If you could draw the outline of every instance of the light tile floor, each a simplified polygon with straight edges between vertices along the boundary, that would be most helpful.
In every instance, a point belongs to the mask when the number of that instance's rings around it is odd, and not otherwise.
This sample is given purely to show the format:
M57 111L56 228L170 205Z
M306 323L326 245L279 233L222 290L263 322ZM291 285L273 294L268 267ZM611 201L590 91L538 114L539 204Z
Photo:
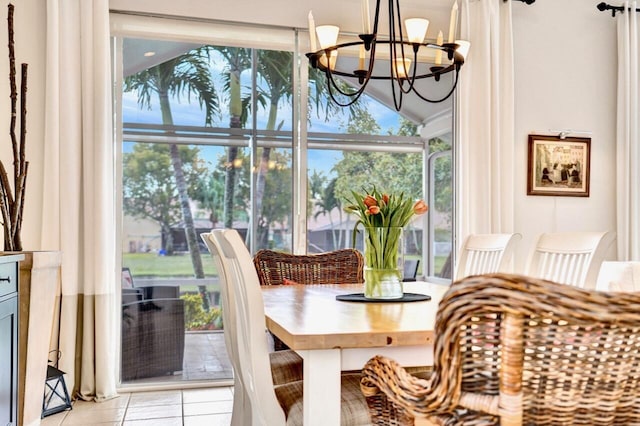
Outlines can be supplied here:
M125 426L230 426L233 398L233 387L217 387L213 388L175 390L151 392L121 393L119 397L102 403L79 401L75 401L71 410L46 417L42 421L41 426L90 426L94 425Z

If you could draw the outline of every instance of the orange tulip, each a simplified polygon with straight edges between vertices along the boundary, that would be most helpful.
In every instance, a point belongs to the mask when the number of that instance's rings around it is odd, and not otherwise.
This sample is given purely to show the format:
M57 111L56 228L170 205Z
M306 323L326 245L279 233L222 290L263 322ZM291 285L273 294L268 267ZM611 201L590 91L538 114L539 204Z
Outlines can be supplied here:
M379 214L380 212L380 208L377 206L371 206L370 208L369 206L368 212L373 215Z
M387 194L383 194L382 197L382 201L384 204L388 204L389 200L389 195Z
M377 201L373 196L369 195L368 195L364 198L363 203L368 207L377 206Z
M418 200L415 204L414 203L413 210L416 215L420 215L425 213L428 211L428 207L426 203L422 200Z

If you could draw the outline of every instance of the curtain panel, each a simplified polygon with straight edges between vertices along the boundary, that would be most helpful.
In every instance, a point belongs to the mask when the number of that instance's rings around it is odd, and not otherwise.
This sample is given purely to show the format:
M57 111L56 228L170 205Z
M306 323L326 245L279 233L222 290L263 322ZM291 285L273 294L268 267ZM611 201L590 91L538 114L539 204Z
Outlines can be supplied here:
M617 182L617 238L618 260L625 261L640 261L640 136L638 132L640 117L638 102L639 95L638 42L638 26L639 14L635 11L638 6L637 0L624 1L625 12L616 14L618 39L618 64L617 119L616 176Z
M47 0L47 42L45 128L44 179L42 223L42 248L63 251L61 278L62 291L59 344L61 355L59 367L67 373L67 383L77 398L103 400L116 396L117 371L119 348L117 326L115 256L114 156L112 138L112 109L110 44L108 0Z
M461 72L460 88L458 93L457 154L457 231L458 245L471 233L496 233L513 232L514 222L514 104L513 47L511 3L500 0L463 0L461 7L461 38L470 41L471 47L467 61Z

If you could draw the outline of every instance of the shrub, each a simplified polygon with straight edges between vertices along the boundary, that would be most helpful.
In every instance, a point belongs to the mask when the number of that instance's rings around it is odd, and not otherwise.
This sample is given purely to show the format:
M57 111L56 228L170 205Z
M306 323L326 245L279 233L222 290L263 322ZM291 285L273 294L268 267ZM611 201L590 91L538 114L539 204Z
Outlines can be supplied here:
M222 312L221 308L215 307L211 308L207 311L203 308L202 297L198 294L186 294L181 296L185 303L185 326L187 330L215 330L223 328L222 317Z

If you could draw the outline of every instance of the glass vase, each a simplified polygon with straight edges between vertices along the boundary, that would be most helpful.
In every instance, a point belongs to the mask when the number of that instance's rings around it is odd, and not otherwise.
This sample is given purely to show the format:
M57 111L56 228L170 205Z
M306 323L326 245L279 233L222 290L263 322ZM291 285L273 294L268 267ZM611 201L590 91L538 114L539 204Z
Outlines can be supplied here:
M374 227L365 229L364 246L365 265L364 270L364 297L374 299L394 299L403 297L403 275L404 253L403 228L399 227Z

